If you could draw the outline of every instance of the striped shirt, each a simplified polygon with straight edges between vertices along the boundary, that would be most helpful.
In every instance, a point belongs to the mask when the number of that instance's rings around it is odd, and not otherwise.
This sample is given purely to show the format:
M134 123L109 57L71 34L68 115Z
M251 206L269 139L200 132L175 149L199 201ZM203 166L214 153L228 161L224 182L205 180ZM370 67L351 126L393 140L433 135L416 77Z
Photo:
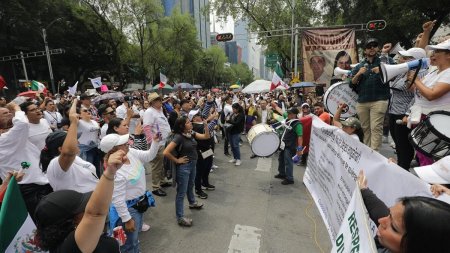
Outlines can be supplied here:
M391 94L389 106L388 110L389 114L400 115L405 115L414 102L414 92L408 90L407 84L405 83L407 76L407 72L398 76L392 81L390 83ZM427 69L420 70L417 78L422 78L427 73Z

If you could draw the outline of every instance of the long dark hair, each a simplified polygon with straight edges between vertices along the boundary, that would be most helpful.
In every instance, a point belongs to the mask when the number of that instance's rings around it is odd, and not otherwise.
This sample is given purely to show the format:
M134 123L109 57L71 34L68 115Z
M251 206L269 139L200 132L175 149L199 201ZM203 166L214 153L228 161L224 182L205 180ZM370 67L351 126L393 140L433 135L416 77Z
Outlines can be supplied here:
M233 105L232 103L232 108L237 110L239 114L240 113L244 113L244 110L242 106L238 103L234 103Z
M116 130L113 128L117 127L121 127L120 126L123 120L122 118L114 118L110 120L108 124L108 128L106 134L116 133L117 134Z
M449 238L450 232L450 205L444 202L428 197L416 196L414 197L405 197L400 200L404 206L403 222L405 227L405 233L401 240L401 253L443 252L448 252L450 248L450 242Z
M54 224L47 226L41 226L37 223L37 232L36 236L39 242L39 247L44 250L53 250L57 248L65 239L71 232L75 230L74 220L73 218L61 222L56 224Z
M174 124L173 131L173 132L177 134L181 134L184 133L185 127L185 125L188 120L189 119L185 116L183 116L178 118L177 118Z
M41 169L45 174L47 171L47 169L52 159L60 155L59 147L62 147L64 142L65 138L67 135L66 133L61 131L51 133L49 136L48 135L45 141L46 145L42 151L41 149L40 159L40 163Z

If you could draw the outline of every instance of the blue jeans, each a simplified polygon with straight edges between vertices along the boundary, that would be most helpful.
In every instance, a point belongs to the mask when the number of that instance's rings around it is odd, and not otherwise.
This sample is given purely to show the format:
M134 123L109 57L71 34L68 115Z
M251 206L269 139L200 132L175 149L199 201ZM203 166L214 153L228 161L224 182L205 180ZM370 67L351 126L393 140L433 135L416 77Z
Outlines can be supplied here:
M197 160L190 160L189 162L181 165L177 166L176 170L176 174L177 192L175 204L176 208L176 215L177 219L184 218L184 198L187 192L187 197L190 204L195 204L194 188L196 173L196 166Z
M233 158L237 160L240 160L240 148L239 143L240 139L240 135L239 133L237 134L230 134L230 141L231 149L233 154Z
M140 252L139 247L139 240L138 235L141 230L143 222L143 213L139 213L137 210L132 207L129 207L128 210L131 216L135 223L135 231L133 232L126 232L127 239L124 245L120 247L121 252L124 253L138 253ZM118 225L122 225L124 230L125 228L125 224L120 220Z
M292 181L294 180L293 175L293 162L292 157L295 156L295 153L288 149L284 149L286 150L282 150L279 154L278 163L278 171L280 175L282 175L286 176L286 179Z

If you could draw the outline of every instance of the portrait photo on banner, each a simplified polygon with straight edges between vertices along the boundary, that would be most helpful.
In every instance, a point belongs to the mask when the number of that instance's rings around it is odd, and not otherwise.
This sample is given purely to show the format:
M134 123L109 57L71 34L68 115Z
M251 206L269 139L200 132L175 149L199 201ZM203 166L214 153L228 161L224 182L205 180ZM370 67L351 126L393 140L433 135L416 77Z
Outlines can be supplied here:
M320 94L329 87L334 77L333 74L335 68L339 67L345 70L349 70L351 69L350 65L358 62L355 38L355 29L340 29L316 29L304 30L302 38L304 71L305 81L308 82L313 82L317 84L315 91L319 97L324 94ZM316 88L318 87L322 87L324 89Z

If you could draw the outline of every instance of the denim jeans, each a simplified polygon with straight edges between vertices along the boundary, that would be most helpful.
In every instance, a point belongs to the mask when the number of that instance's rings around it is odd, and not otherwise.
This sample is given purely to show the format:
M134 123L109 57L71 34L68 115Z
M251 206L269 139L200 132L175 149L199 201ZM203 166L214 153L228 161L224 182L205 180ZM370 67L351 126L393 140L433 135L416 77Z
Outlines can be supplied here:
M240 160L240 148L239 144L240 138L240 134L238 133L236 134L230 134L230 141L231 149L233 154L233 158L237 160Z
M294 180L293 175L293 162L292 157L295 156L295 152L290 151L289 149L284 149L286 150L282 150L279 154L278 163L278 171L280 175L282 175L286 176L286 179L292 181Z
M196 173L196 166L197 160L190 160L189 162L178 166L177 165L176 174L177 192L175 204L176 208L176 215L177 219L184 218L184 198L186 194L190 204L195 204L194 188Z
M143 213L139 213L137 210L132 207L129 207L128 210L131 216L135 223L135 231L133 232L126 232L127 239L124 245L120 247L121 252L124 253L138 253L140 252L139 247L139 240L138 235L141 230L143 222ZM122 225L125 230L125 224L120 220L118 225Z

